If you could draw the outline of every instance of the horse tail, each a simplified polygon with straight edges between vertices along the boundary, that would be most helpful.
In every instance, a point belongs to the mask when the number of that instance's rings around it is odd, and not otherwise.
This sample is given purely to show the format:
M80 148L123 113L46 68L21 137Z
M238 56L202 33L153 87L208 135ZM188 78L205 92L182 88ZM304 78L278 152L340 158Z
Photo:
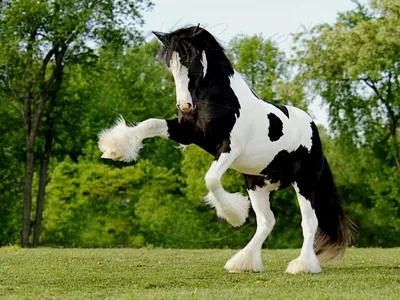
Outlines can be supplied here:
M349 245L352 239L352 233L356 230L356 226L346 215L339 197L337 188L330 167L326 158L322 154L322 165L320 171L317 175L317 181L314 187L313 199L315 212L318 220L318 229L314 244L316 253L321 263L336 259L341 259L344 255L346 247Z

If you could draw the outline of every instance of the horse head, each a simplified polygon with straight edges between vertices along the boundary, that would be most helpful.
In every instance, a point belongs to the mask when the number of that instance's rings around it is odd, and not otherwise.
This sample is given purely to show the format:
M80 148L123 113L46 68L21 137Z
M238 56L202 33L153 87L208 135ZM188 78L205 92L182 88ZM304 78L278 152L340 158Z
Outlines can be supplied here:
M196 96L203 85L208 72L208 59L211 54L217 50L222 51L221 47L212 35L204 29L198 26L182 28L170 33L153 32L162 43L163 45L160 51L160 57L169 69L173 76L176 88L176 105L182 112L187 113L192 112L196 107Z

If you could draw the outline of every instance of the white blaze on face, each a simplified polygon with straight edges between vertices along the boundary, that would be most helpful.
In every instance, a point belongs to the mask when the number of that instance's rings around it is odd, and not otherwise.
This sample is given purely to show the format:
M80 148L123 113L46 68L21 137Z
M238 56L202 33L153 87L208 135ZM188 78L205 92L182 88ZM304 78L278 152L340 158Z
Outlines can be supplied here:
M189 83L188 68L180 63L180 58L179 54L175 50L172 54L169 68L174 78L176 89L176 103L182 111L191 111L191 108L193 108L193 102L189 90Z

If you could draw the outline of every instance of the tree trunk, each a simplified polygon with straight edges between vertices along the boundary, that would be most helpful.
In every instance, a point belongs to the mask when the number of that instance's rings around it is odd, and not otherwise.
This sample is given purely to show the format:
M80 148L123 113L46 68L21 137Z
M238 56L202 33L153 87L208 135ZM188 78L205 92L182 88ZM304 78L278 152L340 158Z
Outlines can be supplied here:
M394 100L394 96L392 92L392 72L389 72L387 94L387 100L386 106L388 111L388 115L390 122L390 128L389 128L391 139L392 137L392 142L393 154L397 169L400 173L400 168L399 151L397 141L397 131L398 117L395 113L392 107L392 105L395 101Z
M26 128L26 154L27 152L26 161L25 181L24 192L24 200L22 230L21 243L22 247L30 247L30 240L29 240L31 228L31 221L30 217L32 204L32 190L34 170L34 149L41 115L46 103L46 97L41 97L33 118L32 119L31 112L31 99L25 99L24 112L24 120Z
M397 117L393 112L393 110L390 110L389 112L390 124L390 128L389 128L391 139L392 137L392 142L393 154L394 158L397 168L397 169L400 173L400 166L399 151L397 141Z
M48 177L48 169L51 155L53 138L53 124L54 120L51 115L53 111L59 90L61 86L63 75L63 67L62 62L67 46L64 44L60 53L56 47L53 47L56 65L51 76L51 80L47 82L48 86L47 92L50 99L47 112L46 124L44 155L41 162L39 184L39 189L37 197L37 201L34 234L33 245L35 247L39 246L43 212L45 195Z
M32 196L32 188L34 169L34 141L27 136L26 163L25 178L24 195L23 218L22 239L21 243L23 247L30 247L30 243L29 239L31 227L31 221L30 214L31 216Z
M22 247L29 247L30 243L29 239L30 235L31 223L30 217L32 202L32 189L34 169L34 148L43 110L45 109L49 94L54 89L57 93L61 85L63 67L62 63L68 45L63 45L60 53L58 45L54 44L52 48L46 55L43 61L42 68L40 75L41 80L40 87L39 101L32 117L32 98L29 92L24 102L24 119L26 131L26 136L27 156L24 195L23 224L21 241ZM40 220L36 221L39 225L38 229L34 228L37 235L36 243L39 239L41 219L42 219L43 202L47 177L47 172L52 143L50 141L47 162L42 162L40 179L45 178L44 182L40 182L38 199L40 212L37 216ZM46 81L46 69L50 60L55 55L55 65L51 75ZM35 30L31 35L31 40L34 41L36 34ZM50 130L51 137L50 139L52 142L52 130ZM29 63L32 65L33 55ZM31 91L31 86L26 90ZM33 46L29 44L29 50ZM42 171L46 175L42 176Z
M35 222L34 232L33 247L38 247L40 240L41 227L43 211L45 194L45 190L47 185L48 171L49 166L52 147L53 137L53 132L52 123L48 116L48 121L47 126L48 126L45 138L45 145L44 154L43 158L41 162L39 184L39 189L37 197L36 213Z
M24 104L23 117L25 129L26 143L26 151L25 174L24 196L23 205L22 227L21 238L21 243L22 247L30 247L30 241L29 241L31 225L31 220L30 218L32 202L32 188L34 169L34 150L36 135L31 132L35 132L32 128L32 81L28 80L25 87L26 93L22 99ZM26 74L29 74L33 64L33 53L32 51L37 31L37 28L30 33L29 40L27 47L28 53L30 53L26 66Z

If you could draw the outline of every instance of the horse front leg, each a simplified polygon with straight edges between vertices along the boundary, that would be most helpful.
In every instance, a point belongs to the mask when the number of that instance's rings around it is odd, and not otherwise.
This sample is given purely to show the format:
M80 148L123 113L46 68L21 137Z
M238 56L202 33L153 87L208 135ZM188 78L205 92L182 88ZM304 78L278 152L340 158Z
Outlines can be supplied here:
M241 272L246 271L261 272L263 269L261 250L264 242L272 230L275 224L275 218L270 206L270 199L273 192L278 189L278 184L267 184L262 176L245 175L249 195L252 207L256 215L257 229L252 239L242 250L237 253L226 263L225 268L230 272Z
M190 140L188 136L183 133L178 119L169 120L157 119L148 119L140 123L136 126L127 126L124 119L120 118L113 127L103 130L99 135L98 145L101 152L103 153L101 157L103 158L130 162L137 159L139 150L142 148L142 142L144 139L158 136L164 138L173 140L182 144L189 144Z
M225 219L232 225L235 227L241 226L245 222L247 217L248 217L249 203L248 197L243 196L241 193L229 193L224 190L221 183L222 176L227 170L238 156L238 154L232 151L229 153L222 153L212 164L205 177L206 186L209 190L209 194L205 198L205 200L210 206L215 207L218 217Z

